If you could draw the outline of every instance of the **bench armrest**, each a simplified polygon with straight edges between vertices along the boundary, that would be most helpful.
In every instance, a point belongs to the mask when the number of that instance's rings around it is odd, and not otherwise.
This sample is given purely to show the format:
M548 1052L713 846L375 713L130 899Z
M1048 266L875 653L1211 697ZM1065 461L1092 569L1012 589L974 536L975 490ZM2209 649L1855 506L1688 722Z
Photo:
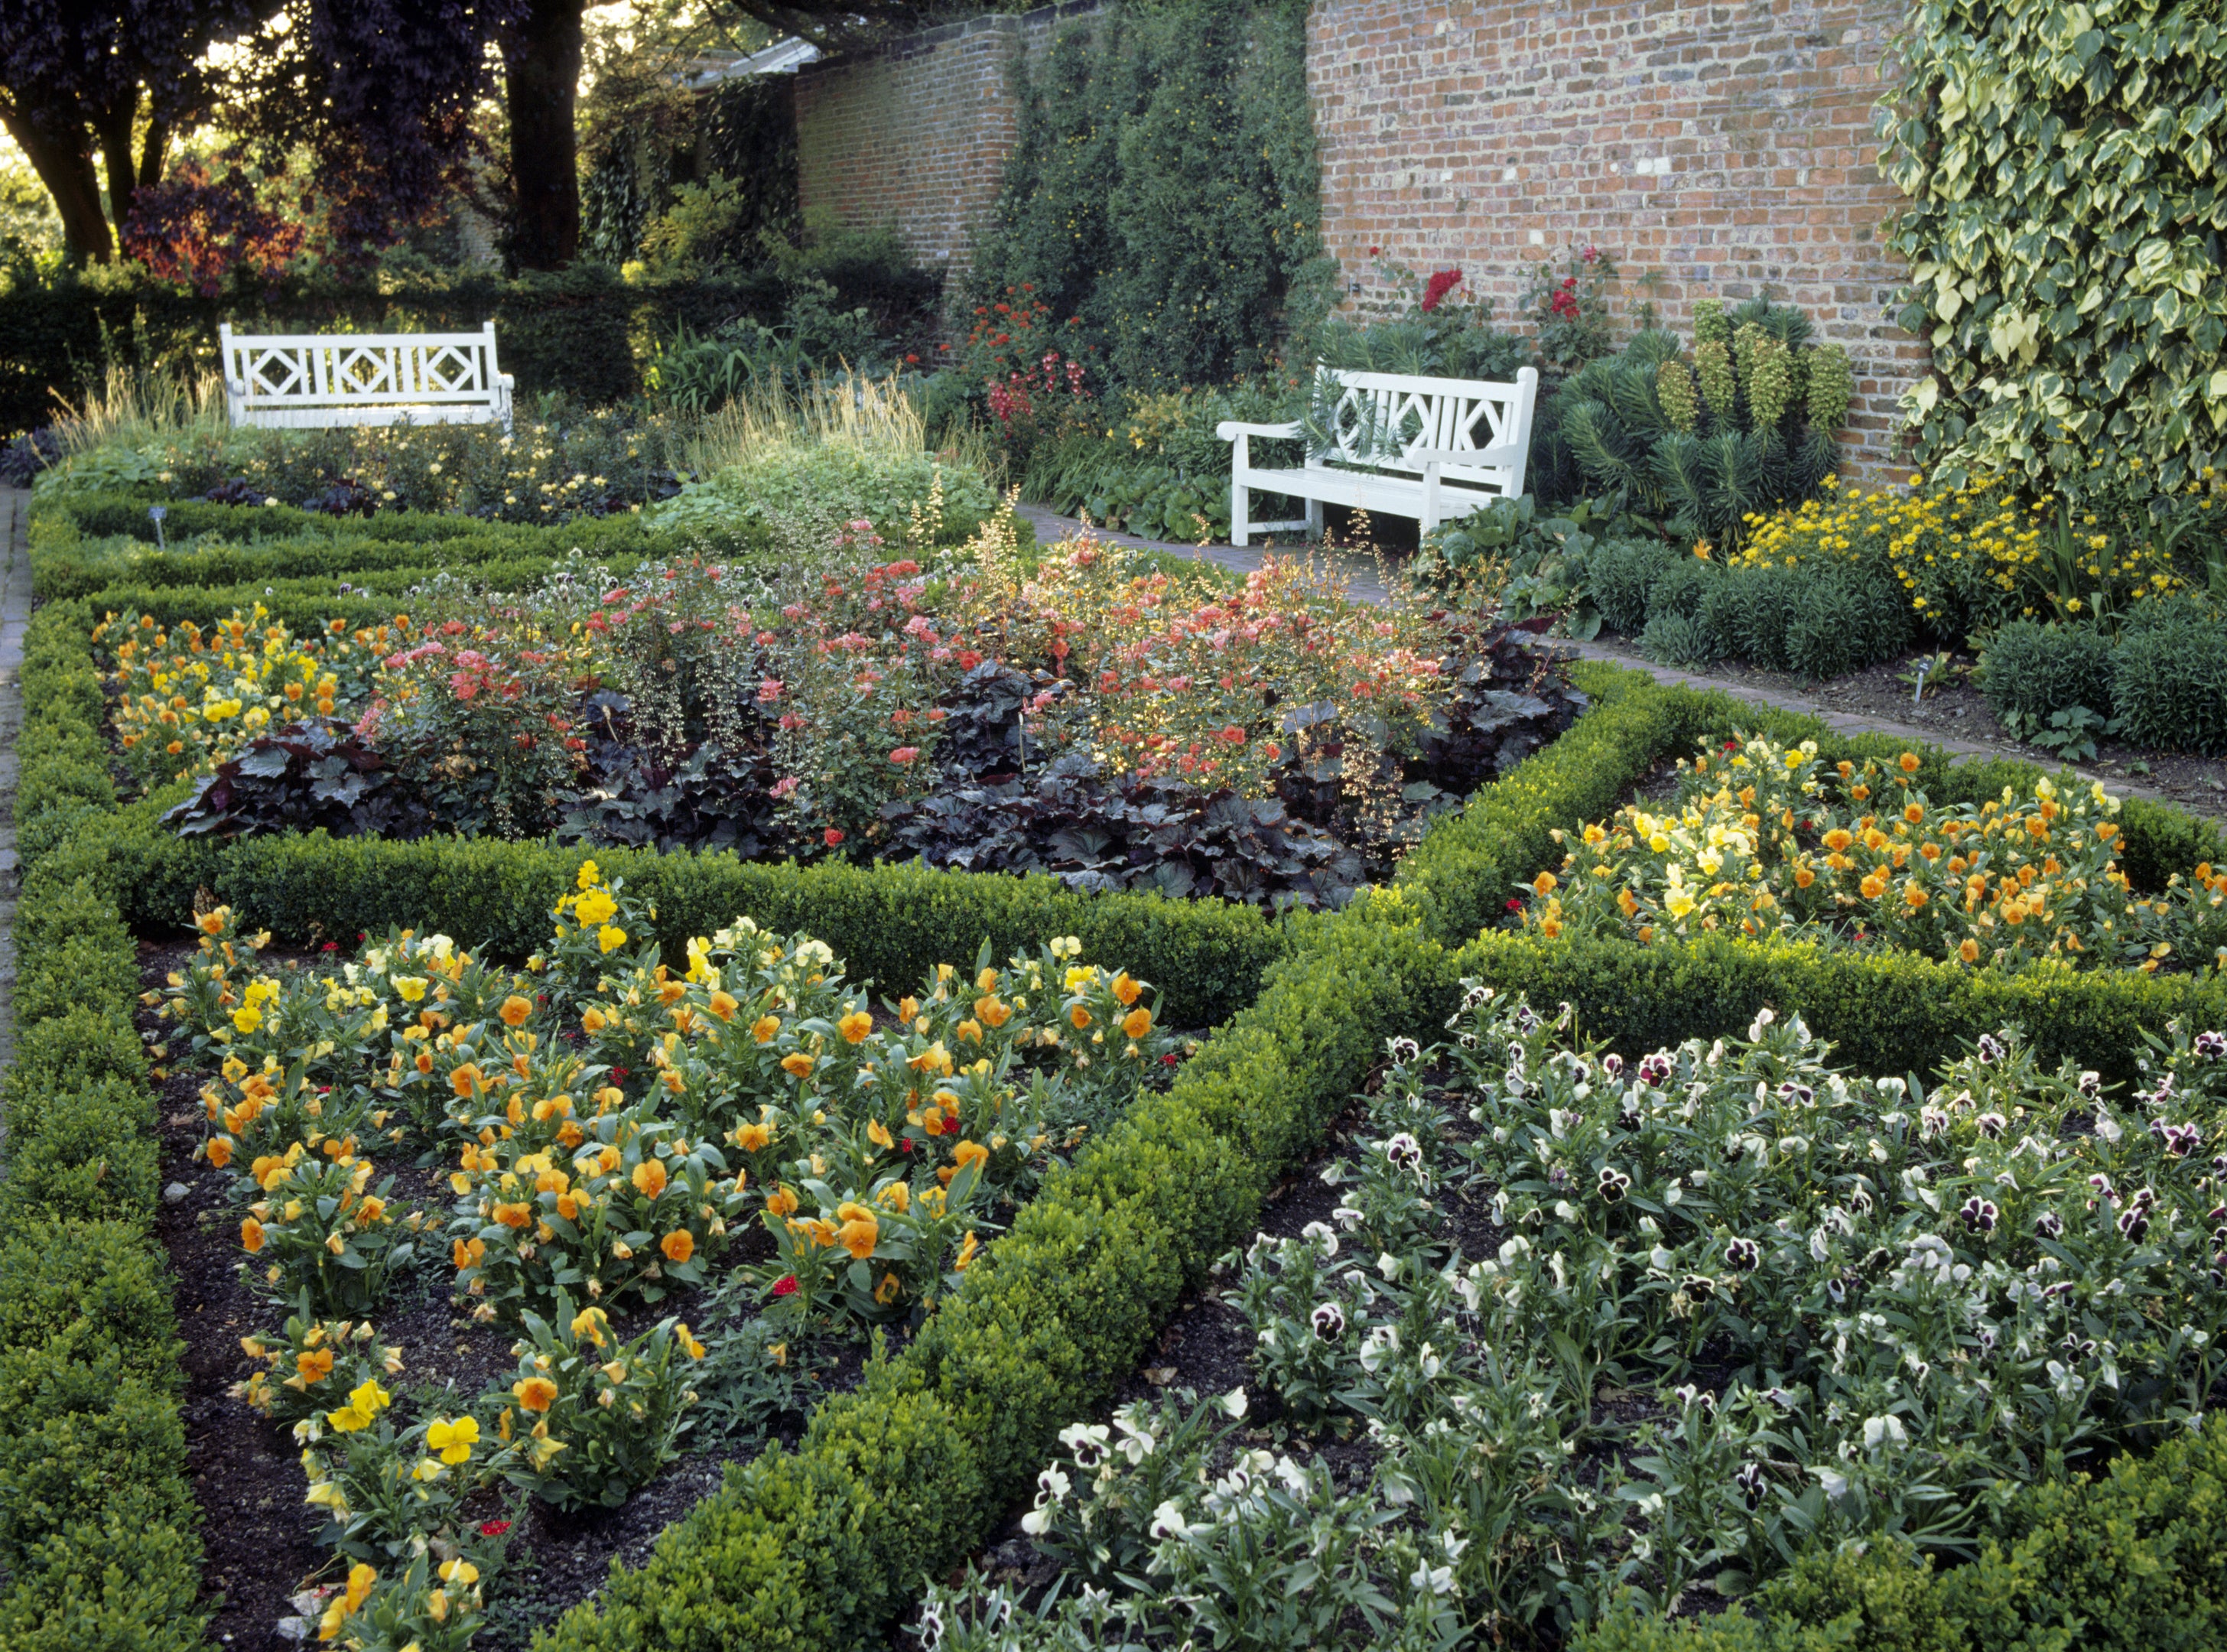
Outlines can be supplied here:
M1221 440L1232 441L1241 436L1278 439L1296 438L1303 433L1302 422L1295 421L1282 424L1268 424L1223 420L1216 425L1216 434Z

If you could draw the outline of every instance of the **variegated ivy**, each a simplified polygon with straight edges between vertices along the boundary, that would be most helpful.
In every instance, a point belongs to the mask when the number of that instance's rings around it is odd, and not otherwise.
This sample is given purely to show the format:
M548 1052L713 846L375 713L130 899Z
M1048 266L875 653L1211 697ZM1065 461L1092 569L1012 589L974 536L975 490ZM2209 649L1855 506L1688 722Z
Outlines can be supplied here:
M1888 228L1889 241L1913 266L1901 323L1930 344L1935 371L1905 398L1920 462L1955 482L1974 471L2004 469L2081 494L2099 482L2141 493L2186 488L2227 447L2227 287L2219 280L2227 214L2227 24L2216 1L1918 0L1902 39L1895 87L1878 105L1883 167L1911 200Z

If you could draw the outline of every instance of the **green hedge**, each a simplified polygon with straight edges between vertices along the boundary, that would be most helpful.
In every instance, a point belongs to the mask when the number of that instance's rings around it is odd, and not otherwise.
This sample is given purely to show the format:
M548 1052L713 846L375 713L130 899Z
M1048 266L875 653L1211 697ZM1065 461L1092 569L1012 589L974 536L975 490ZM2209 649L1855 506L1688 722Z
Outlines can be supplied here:
M12 1648L184 1648L200 1642L195 1506L187 1478L171 1279L152 1225L159 1193L154 1101L131 1017L137 979L136 948L114 906L86 883L34 873L28 876L17 915L19 1043L0 1094L5 1125L5 1179L0 1179L0 1642ZM33 700L31 727L53 706Z
M169 501L163 531L168 549L157 549L147 497L100 493L41 500L30 539L35 596L48 601L88 596L115 586L209 587L297 579L346 580L361 586L384 571L422 576L444 569L469 569L475 578L500 584L529 567L539 571L575 551L624 572L640 559L702 552L726 559L754 558L768 550L763 533L738 530L712 537L658 532L634 514L578 520L546 527L494 523L468 517L406 512L339 520L286 507L233 507L195 501Z
M1481 934L1455 954L1459 973L1530 997L1534 1005L1567 1002L1577 1007L1580 1033L1633 1054L1746 1025L1761 1006L1801 1015L1816 1033L1836 1046L1835 1060L1866 1074L1914 1074L1923 1078L1962 1054L1964 1043L2009 1024L2024 1026L2045 1063L2070 1060L2116 1081L2132 1079L2141 1034L2179 1016L2207 1028L2227 1024L2227 979L2217 976L2154 976L2130 970L1975 969L1906 954L1880 954L1783 941L1751 942L1716 935L1642 946L1622 940L1547 940L1532 932Z
M1758 1592L1756 1601L1718 1617L1675 1621L1621 1616L1577 1636L1572 1652L2210 1652L2227 1642L2227 1424L2215 1418L2199 1433L2168 1439L2149 1457L2119 1457L2100 1475L2040 1483L2003 1510L1999 1532L1974 1561L1941 1572L1893 1540L1812 1550Z

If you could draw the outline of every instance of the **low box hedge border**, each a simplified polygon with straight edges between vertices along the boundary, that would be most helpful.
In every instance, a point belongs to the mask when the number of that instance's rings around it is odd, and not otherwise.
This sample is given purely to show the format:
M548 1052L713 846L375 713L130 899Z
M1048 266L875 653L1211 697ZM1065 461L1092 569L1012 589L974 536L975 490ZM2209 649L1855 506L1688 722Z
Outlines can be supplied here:
M747 560L767 555L770 544L761 533L710 535L658 531L636 515L582 519L548 527L418 513L339 519L284 507L236 507L105 493L41 498L30 533L35 595L42 601L66 599L129 585L192 588L305 579L345 579L361 586L368 573L407 570L421 578L444 569L463 570L500 585L520 567L533 567L533 578L574 550L598 562L686 555L699 550L726 560ZM160 548L150 507L164 508Z
M859 1389L820 1406L797 1450L769 1451L667 1532L641 1568L616 1570L604 1593L536 1638L540 1651L692 1644L813 1648L871 1644L920 1585L973 1550L1037 1463L1052 1429L1109 1394L1210 1260L1244 1236L1276 1182L1306 1155L1394 1031L1434 1030L1450 1009L1464 960L1509 938L1479 938L1514 881L1552 852L1551 831L1606 813L1661 757L1731 725L1790 733L1726 698L1656 687L1639 674L1581 667L1595 711L1426 837L1393 888L1367 893L1343 914L1266 923L1260 996L1217 1031L1165 1094L1151 1098L1043 1190L950 1304L899 1357L874 1359ZM25 761L44 765L25 817L67 817L41 848L31 879L43 898L81 902L129 945L118 915L175 895L202 871L258 923L264 903L329 932L386 916L475 933L469 916L543 901L582 857L526 845L330 843L317 837L168 849L144 803L117 810L99 722L102 704L80 611L35 627L24 679L41 713ZM1034 933L1058 896L1092 915L1152 897L1073 896L1044 881L876 869L752 867L721 856L600 857L672 911L731 914L786 900L837 923L788 919L865 958L897 955L914 947L851 929L909 917L928 889L1003 885L1005 915ZM43 1621L93 1623L131 1580L79 1572ZM2209 828L2165 810L2128 828L2172 847L2202 841ZM1934 783L1992 789L2017 780L2009 765L1982 766L1962 777L1929 751ZM181 1543L167 1598L191 1602L190 1534L175 1525ZM98 1017L66 1010L70 1049L101 1048ZM933 919L935 950L951 951L951 916ZM1083 915L1064 927L1099 940ZM952 896L979 916L981 896Z

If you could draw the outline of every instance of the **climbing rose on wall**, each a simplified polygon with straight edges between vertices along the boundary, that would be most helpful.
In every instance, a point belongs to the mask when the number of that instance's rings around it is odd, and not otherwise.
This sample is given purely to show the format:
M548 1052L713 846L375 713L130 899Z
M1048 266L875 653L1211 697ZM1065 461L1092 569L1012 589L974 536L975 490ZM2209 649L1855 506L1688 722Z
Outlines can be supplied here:
M1452 289L1462 281L1463 274L1459 268L1434 271L1428 279L1420 306L1422 311L1427 313L1434 310Z

